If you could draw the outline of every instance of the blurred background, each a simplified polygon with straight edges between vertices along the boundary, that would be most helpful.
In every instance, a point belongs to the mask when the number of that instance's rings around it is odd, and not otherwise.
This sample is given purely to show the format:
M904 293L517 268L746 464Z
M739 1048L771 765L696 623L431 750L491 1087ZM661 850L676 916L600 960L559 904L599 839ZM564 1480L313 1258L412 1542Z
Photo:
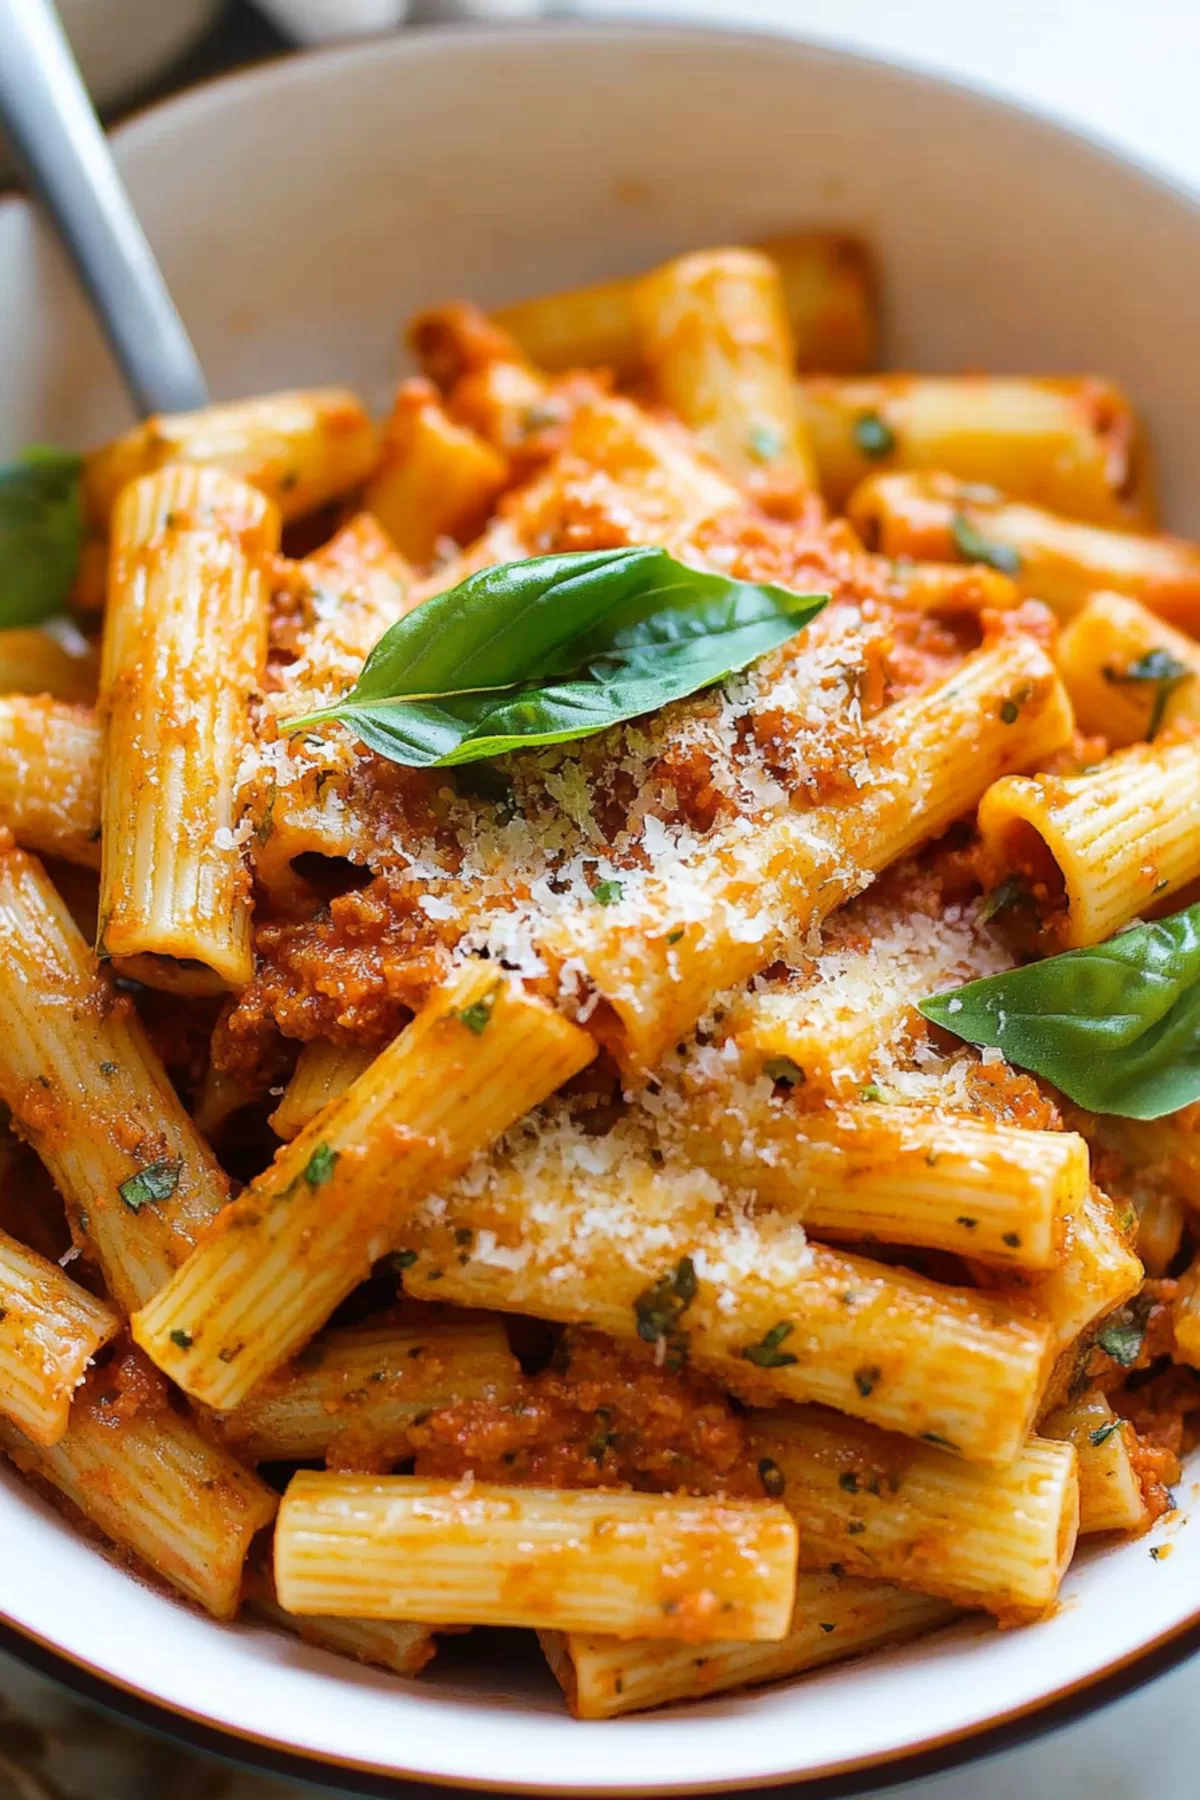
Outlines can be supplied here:
M253 0L86 0L59 0L59 6L94 93L108 117L188 82L297 45L414 24L578 15L705 19L788 30L955 74L1074 121L1187 177L1200 181L1200 129L1194 103L1195 70L1200 62L1200 9L1190 0L1026 0L991 0L985 5L954 0Z
M1200 64L1200 6L1188 0L1005 0L734 0L391 0L59 0L59 8L98 105L107 122L201 80L303 46L384 30L551 16L690 18L785 30L963 78L1095 133L1200 187L1200 125L1195 106L1195 70ZM87 1708L0 1652L0 1800L302 1800L316 1791L232 1771L135 1732ZM893 1791L914 1800L1146 1800L1192 1800L1200 1743L1194 1666L1047 1740L961 1772ZM1097 282L1137 280L1136 268L1098 269ZM412 1799L446 1791L410 1788ZM0 183L10 175L0 153Z

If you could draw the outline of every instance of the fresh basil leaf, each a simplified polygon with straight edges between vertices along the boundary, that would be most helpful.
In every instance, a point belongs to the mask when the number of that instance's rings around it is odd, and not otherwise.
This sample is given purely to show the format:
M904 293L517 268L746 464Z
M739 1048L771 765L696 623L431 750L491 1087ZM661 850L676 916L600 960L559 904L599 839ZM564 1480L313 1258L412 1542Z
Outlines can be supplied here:
M35 445L0 467L0 628L33 625L63 610L75 577L83 538L80 486L82 459L75 454Z
M1172 1113L1200 1098L1200 906L1193 906L1165 919L1138 925L1099 945L1059 955L922 1000L919 1007L924 1016L972 1044L1000 1049L1009 1062L1043 1076L1088 1111L1149 1120Z
M656 547L545 556L483 570L444 594L433 597L393 626L370 653L356 686L334 706L286 723L289 732L327 721L339 721L380 754L409 766L455 766L514 750L580 739L706 688L791 638L821 610L828 596L797 594L781 587L743 582L686 566Z
M966 561L984 564L1002 573L1016 576L1022 566L1020 553L1011 546L993 541L984 536L962 512L955 512L951 522L951 535L958 552Z

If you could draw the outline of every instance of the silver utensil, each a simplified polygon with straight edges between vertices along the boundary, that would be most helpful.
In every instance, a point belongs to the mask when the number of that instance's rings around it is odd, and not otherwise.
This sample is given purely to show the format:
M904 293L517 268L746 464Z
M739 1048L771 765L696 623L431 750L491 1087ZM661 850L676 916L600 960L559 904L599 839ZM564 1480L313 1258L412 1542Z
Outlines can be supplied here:
M66 39L49 0L0 0L0 114L36 191L52 218L91 301L140 414L187 411L206 404L208 395L199 361L121 180Z

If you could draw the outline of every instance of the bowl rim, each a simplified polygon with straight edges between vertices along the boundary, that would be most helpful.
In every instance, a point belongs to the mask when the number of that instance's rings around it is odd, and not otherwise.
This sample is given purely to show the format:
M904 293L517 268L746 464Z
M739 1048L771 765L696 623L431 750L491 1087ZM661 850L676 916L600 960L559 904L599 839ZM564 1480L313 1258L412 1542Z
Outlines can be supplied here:
M213 93L271 83L302 84L325 67L352 66L383 53L401 62L427 54L454 54L458 46L539 44L566 37L682 39L717 45L734 43L882 73L920 91L949 91L1033 129L1050 142L1081 147L1200 215L1200 188L1167 166L1041 104L1019 102L983 80L950 74L918 58L873 54L835 39L731 23L619 12L599 18L565 16L483 25L468 22L412 26L336 44L303 48L206 78L180 93L136 107L109 135L119 148L210 104ZM476 1792L564 1796L569 1787L456 1777L297 1748L284 1738L223 1724L113 1675L8 1615L0 1602L0 1649L107 1712L159 1736L229 1763L377 1800L396 1800L414 1784ZM1015 1707L894 1751L871 1752L802 1770L755 1778L756 1791L794 1790L806 1800L834 1800L934 1775L1024 1744L1132 1694L1200 1652L1199 1606L1154 1638L1091 1672ZM657 1796L738 1792L744 1781L724 1778L713 1782L575 1789L589 1800L650 1800ZM20 192L0 196L0 209L32 203Z

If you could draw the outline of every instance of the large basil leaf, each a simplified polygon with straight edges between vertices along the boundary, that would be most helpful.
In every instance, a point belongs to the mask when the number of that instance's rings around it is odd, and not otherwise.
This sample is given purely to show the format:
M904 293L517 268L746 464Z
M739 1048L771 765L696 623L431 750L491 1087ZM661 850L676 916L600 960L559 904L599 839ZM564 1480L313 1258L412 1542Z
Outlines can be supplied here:
M33 625L63 610L77 570L83 535L80 495L81 458L73 454L41 446L28 448L16 460L0 466L0 628Z
M789 639L821 610L828 596L798 594L778 586L741 582L681 564L659 547L634 548L546 556L483 570L447 592L432 598L390 628L368 657L356 686L334 706L287 723L288 731L335 719L389 759L412 766L465 764L510 751L582 738L708 687Z
M1200 905L1165 919L1133 927L1109 941L986 978L920 1002L924 1016L974 1045L998 1047L1010 1063L1040 1074L1089 1111L1140 1119L1156 1119L1200 1099Z

